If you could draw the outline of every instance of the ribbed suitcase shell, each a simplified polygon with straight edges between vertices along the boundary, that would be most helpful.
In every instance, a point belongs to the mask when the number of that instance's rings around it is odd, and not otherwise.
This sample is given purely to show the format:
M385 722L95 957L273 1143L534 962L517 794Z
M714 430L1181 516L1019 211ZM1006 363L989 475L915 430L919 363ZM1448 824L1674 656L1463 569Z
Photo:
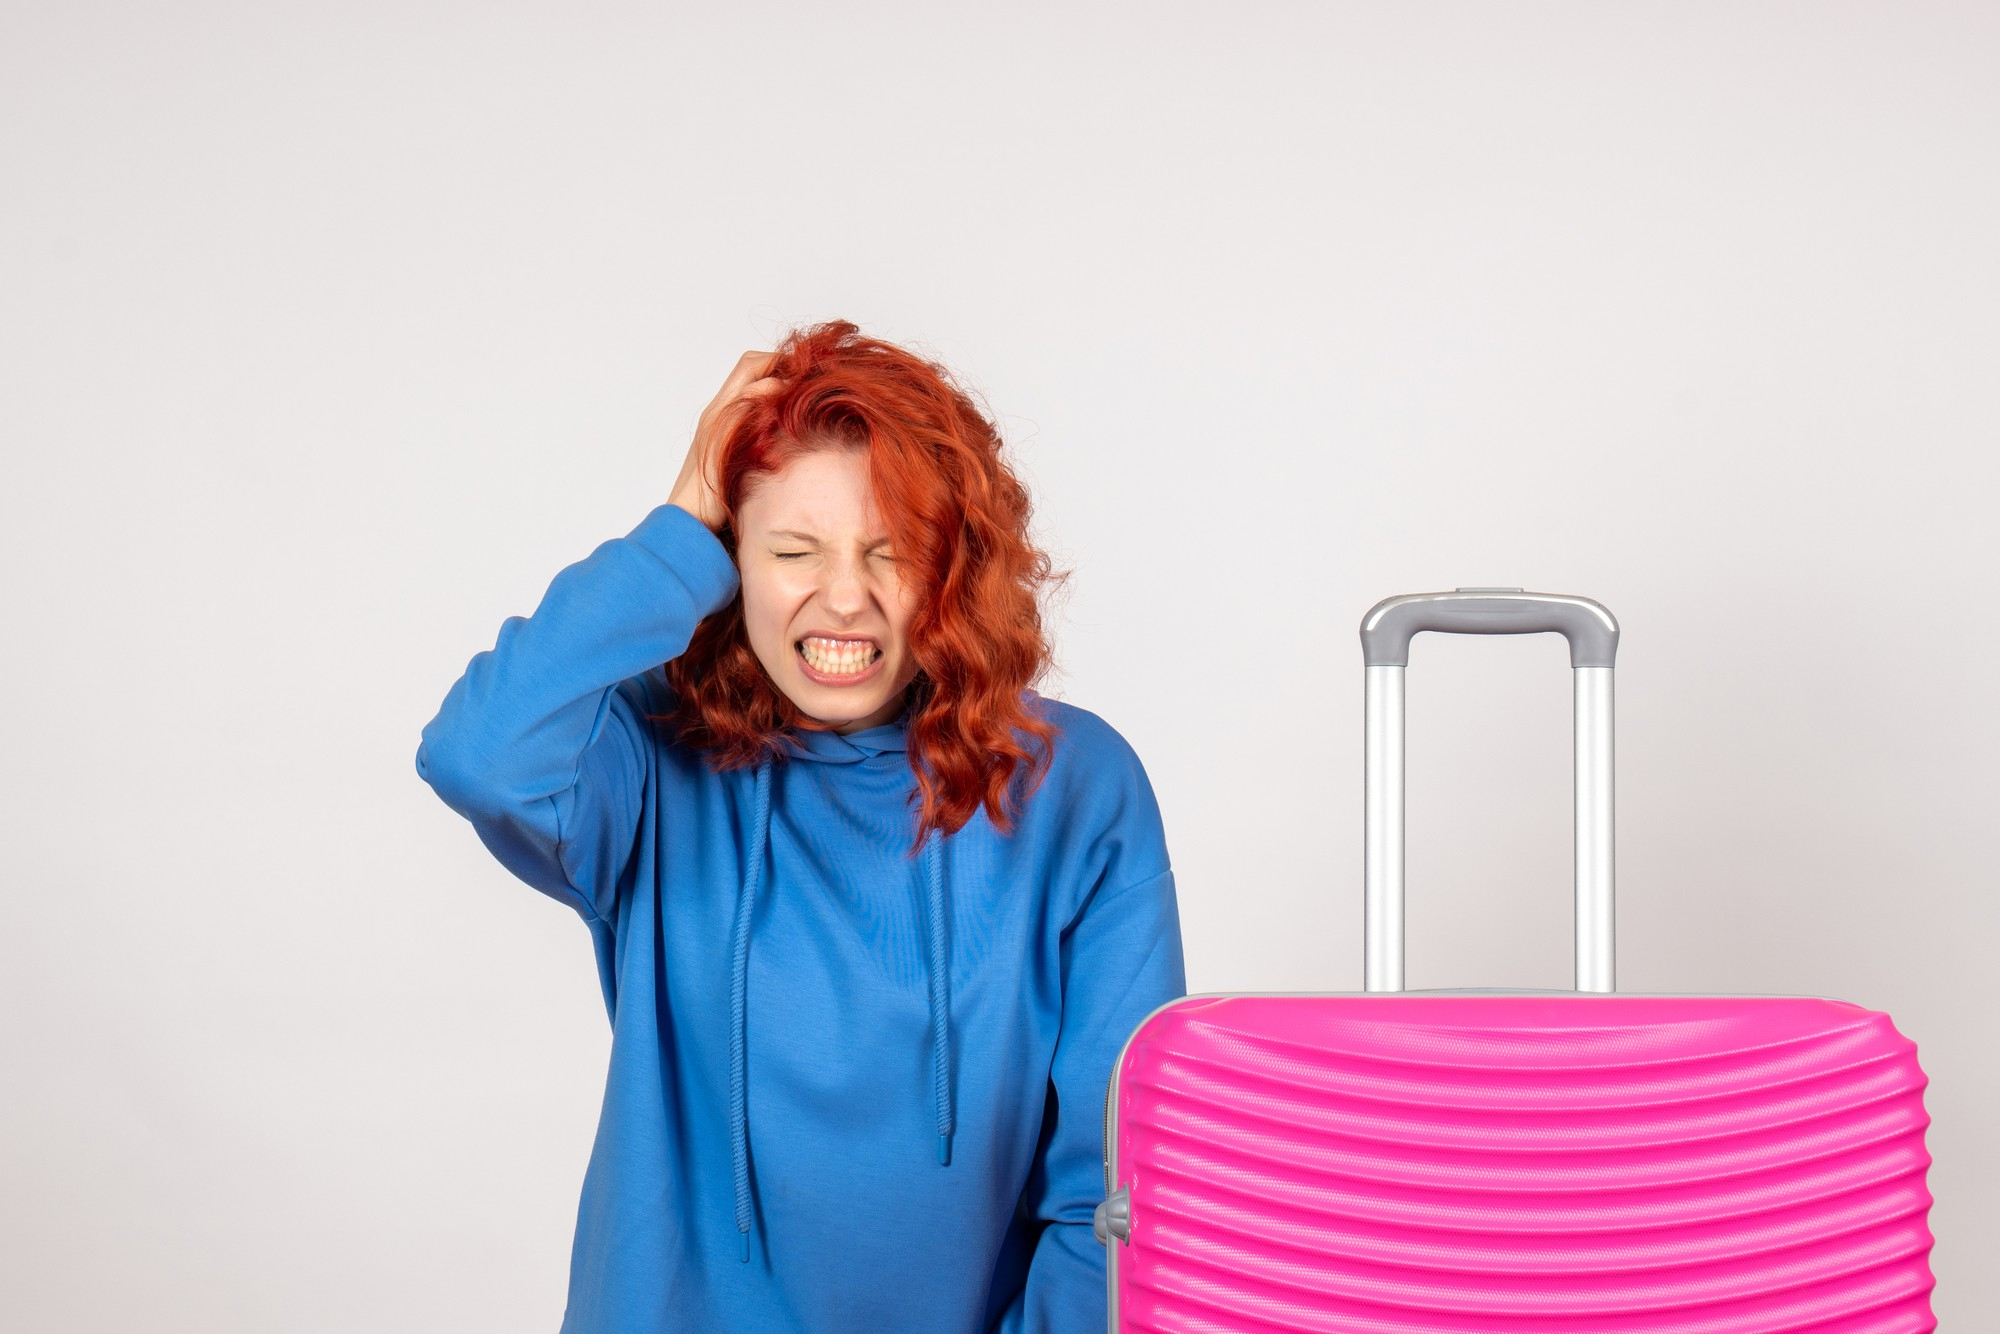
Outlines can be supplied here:
M1931 1331L1925 1085L1913 1045L1885 1015L1835 1000L1769 996L1630 995L1613 990L1612 671L1620 630L1602 604L1569 595L1464 588L1383 600L1361 624L1368 679L1364 993L1195 995L1165 1005L1141 1022L1120 1053L1106 1097L1106 1195L1097 1230L1108 1247L1111 1329L1174 1334L1919 1334ZM1423 633L1564 633L1576 671L1577 992L1402 992L1402 679L1411 637Z
M1541 1331L1551 1334L1915 1334L1932 1329L1923 1077L1912 1045L1882 1013L1815 998L1417 993L1193 996L1156 1010L1129 1038L1110 1088L1107 1182L1130 1190L1130 1237L1109 1244L1113 1330L1187 1334L1457 1334Z

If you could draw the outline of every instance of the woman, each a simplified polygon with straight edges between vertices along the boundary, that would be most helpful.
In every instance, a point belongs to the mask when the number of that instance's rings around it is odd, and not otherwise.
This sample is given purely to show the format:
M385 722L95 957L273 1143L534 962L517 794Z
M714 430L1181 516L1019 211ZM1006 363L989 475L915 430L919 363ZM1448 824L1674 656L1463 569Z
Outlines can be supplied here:
M942 369L840 322L795 331L772 353L746 353L700 421L669 502L555 577L533 616L505 620L493 649L476 655L423 732L417 770L515 875L577 910L590 929L613 1034L610 1071L574 1242L564 1334L706 1331L1100 1331L1106 1318L1105 1259L1091 1229L1102 1180L1104 1094L1117 1052L1145 1015L1186 991L1175 892L1156 801L1138 757L1101 718L1030 690L1050 662L1036 600L1050 563L1027 539L1028 495L1001 457L998 434Z

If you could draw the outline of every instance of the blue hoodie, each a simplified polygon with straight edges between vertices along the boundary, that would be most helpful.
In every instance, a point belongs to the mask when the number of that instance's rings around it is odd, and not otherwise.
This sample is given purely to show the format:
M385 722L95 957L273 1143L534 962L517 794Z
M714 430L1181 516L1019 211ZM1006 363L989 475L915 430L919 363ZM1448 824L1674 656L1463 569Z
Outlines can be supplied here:
M960 832L908 855L915 822L903 720L852 733L797 732L778 762L721 774L645 719L674 706L662 666L685 650L699 621L737 596L738 574L719 538L684 510L661 504L632 530L558 573L532 616L505 619L493 649L476 654L422 734L417 771L513 874L577 912L589 929L613 1037L602 1112L581 1195L562 1334L653 1334L657 1331L838 1331L1096 1334L1106 1326L1106 1264L1091 1223L1103 1192L1103 1103L1116 1052L1148 1012L1186 992L1175 888L1155 796L1134 750L1096 714L1028 691L1027 704L1058 727L1050 771L1005 837L981 810Z

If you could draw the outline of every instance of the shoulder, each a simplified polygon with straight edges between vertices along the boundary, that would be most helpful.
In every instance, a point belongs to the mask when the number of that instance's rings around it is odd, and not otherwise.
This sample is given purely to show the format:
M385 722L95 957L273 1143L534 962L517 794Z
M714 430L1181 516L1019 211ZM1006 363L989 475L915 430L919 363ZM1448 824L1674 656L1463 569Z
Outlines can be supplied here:
M1032 712L1057 727L1048 773L1028 802L1032 818L1064 837L1079 840L1110 860L1101 868L1122 883L1158 874L1169 868L1164 830L1156 793L1135 747L1104 716L1080 706L1035 695L1028 700Z
M1051 855L1053 920L1067 932L1091 904L1102 904L1136 886L1155 883L1171 888L1171 861L1161 812L1152 784L1134 745L1109 720L1088 708L1036 695L1027 700L1031 711L1057 728L1049 769L1041 786L1028 798L1026 826Z
M1054 726L1057 734L1053 746L1051 776L1058 767L1083 775L1098 777L1115 776L1145 781L1144 767L1132 744L1106 718L1084 707L1029 691L1024 694L1024 702L1031 713Z
M702 753L684 745L677 737L679 700L662 665L656 665L617 683L611 693L621 712L630 717L634 728L648 738L663 775L680 775L683 779L710 780L714 773Z
M612 694L623 701L633 715L654 724L654 732L664 743L666 739L658 724L672 714L677 706L676 697L667 679L663 666L654 666L614 684Z

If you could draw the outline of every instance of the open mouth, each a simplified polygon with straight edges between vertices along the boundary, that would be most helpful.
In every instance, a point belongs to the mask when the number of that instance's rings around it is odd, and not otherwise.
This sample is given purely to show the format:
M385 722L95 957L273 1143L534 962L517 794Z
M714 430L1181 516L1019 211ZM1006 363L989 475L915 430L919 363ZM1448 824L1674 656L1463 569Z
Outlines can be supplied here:
M795 642L795 651L814 677L837 681L860 678L872 672L883 656L883 651L871 640L839 640L816 637L809 637Z

